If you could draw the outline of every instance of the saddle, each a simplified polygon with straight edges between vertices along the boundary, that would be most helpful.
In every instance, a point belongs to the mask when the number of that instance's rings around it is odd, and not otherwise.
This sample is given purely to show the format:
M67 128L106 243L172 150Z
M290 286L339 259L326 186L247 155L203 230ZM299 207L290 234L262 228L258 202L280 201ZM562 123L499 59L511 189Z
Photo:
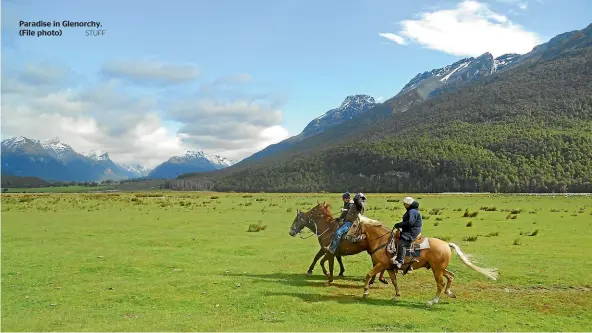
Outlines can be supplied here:
M403 274L404 276L408 271L413 270L411 263L418 261L414 258L415 250L420 249L420 244L426 239L420 234L416 238L416 239L412 241L406 251L409 255L410 259L409 263L404 264L408 266L404 269ZM397 229L395 233L391 235L391 236L387 245L387 252L390 256L393 259L396 255L398 244L400 237L400 230Z

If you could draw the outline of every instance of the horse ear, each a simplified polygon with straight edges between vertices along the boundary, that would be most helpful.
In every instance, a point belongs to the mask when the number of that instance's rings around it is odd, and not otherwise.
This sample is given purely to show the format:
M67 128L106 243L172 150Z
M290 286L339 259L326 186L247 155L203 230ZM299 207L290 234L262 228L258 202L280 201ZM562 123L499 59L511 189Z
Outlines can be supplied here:
M298 207L297 209L297 214L300 214Z

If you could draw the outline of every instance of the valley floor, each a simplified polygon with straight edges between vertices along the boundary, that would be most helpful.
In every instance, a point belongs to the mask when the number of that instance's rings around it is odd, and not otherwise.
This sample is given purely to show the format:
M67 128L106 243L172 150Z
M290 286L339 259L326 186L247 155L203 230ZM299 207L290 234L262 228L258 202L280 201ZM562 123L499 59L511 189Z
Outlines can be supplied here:
M431 272L421 269L398 279L402 296L397 303L391 302L394 286L377 283L371 287L369 299L362 298L362 279L372 266L369 256L364 253L344 258L345 278L336 277L333 286L324 286L325 279L318 265L310 278L305 273L319 247L315 238L290 237L288 232L297 210L309 210L320 200L332 203L334 213L340 210L339 194L241 194L190 192L146 192L142 193L63 194L2 194L2 331L409 331L588 331L592 320L591 274L592 254L587 249L592 239L592 200L586 196L538 196L491 194L469 195L415 195L424 217L423 235L455 241L479 266L499 268L500 280L492 281L467 268L454 253L449 267L456 275L452 288L458 298L443 297L439 304L429 308L424 304L433 297L436 287ZM368 194L367 216L380 220L390 227L402 217L402 194ZM251 223L266 226L261 232L247 232Z

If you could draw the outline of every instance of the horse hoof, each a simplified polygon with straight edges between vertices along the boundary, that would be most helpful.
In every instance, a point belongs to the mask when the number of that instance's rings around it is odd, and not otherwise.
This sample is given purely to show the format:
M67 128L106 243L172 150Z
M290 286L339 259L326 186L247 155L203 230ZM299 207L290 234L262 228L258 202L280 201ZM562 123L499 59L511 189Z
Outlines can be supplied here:
M364 294L363 292L363 298L368 298L369 294L370 293L365 292Z
M433 301L428 301L427 304L427 306L432 306L434 304Z
M456 295L452 292L448 292L450 293L446 293L447 296L451 298L456 298Z
M305 274L308 276L312 276L312 272L310 271L309 271Z
M323 284L326 286L330 286L332 282L331 281L327 281Z
M393 296L392 299L393 302L397 302L398 301L398 297L397 296Z
M385 279L380 279L378 280L384 284L389 284L389 282Z

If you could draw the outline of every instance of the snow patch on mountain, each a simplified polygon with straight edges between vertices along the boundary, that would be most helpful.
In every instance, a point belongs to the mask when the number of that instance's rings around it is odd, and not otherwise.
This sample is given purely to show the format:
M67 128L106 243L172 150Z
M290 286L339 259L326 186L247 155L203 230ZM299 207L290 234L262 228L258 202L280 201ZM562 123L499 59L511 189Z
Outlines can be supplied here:
M109 157L108 153L101 149L96 149L89 152L83 153L84 156L89 158L95 161L100 161L107 160L110 158Z
M200 159L204 159L207 160L213 164L219 166L227 167L232 165L235 163L228 159L218 155L210 154L206 153L202 151L196 151L188 150L183 158L188 161Z

